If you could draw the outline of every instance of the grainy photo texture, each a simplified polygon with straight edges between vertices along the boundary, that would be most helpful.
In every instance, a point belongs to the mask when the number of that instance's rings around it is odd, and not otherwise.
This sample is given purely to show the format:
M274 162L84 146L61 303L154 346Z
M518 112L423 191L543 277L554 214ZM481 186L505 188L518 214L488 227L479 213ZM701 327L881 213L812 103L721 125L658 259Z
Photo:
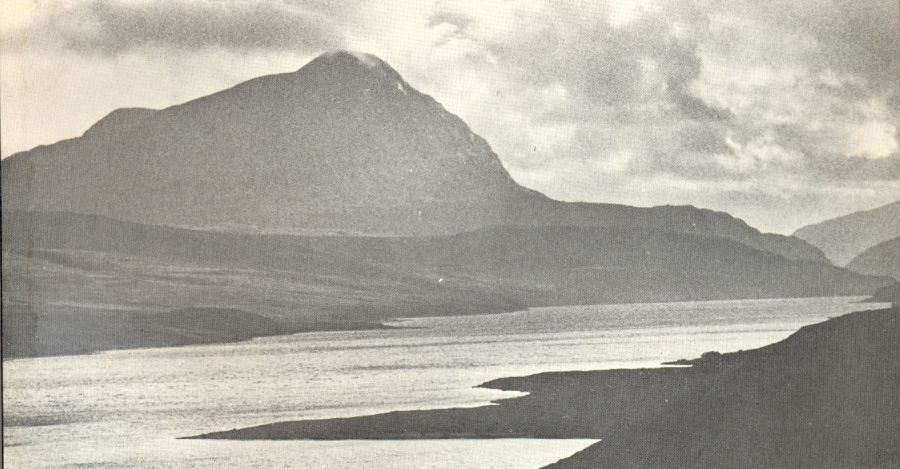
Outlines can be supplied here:
M0 188L2 192L2 339L3 467L16 468L791 468L900 468L900 104L897 0L596 0L405 0L0 0Z

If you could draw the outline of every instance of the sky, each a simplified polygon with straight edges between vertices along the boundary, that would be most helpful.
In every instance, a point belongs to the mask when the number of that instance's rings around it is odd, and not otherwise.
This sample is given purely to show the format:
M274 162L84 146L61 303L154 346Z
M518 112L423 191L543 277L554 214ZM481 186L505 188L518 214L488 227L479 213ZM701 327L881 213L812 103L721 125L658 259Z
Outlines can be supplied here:
M161 108L202 96L257 76L296 70L322 52L343 48L375 54L393 66L413 87L434 97L488 141L517 182L561 200L649 205L689 205L726 211L765 231L789 234L800 226L857 210L873 208L900 199L900 91L898 87L898 1L808 0L578 1L560 0L484 1L170 0L0 0L0 150L3 156L78 135L116 107Z

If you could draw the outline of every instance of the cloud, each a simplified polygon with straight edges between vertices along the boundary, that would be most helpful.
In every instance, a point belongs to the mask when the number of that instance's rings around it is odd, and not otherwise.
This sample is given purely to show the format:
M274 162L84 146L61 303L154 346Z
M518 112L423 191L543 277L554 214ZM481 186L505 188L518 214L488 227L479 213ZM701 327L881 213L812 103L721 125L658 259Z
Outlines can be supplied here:
M336 12L322 9L327 3L307 5L257 0L244 2L238 1L210 2L195 0L176 2L129 2L110 0L96 0L80 3L51 2L43 4L30 24L4 31L4 44L16 48L51 45L76 51L115 55L147 47L179 49L183 50L217 48L241 52L290 50L304 52L341 47L345 42L344 35L328 15Z
M890 0L881 0L861 2L850 0L815 0L808 2L800 2L785 0L772 0L764 6L750 0L728 2L728 10L733 17L760 25L759 29L770 33L764 41L777 41L788 33L812 45L801 58L812 69L828 69L863 78L877 89L892 88L896 90L897 85L896 72L898 64L898 3ZM783 43L788 49L797 48L797 44ZM768 50L760 48L759 53L765 54ZM782 54L772 53L774 59ZM752 32L754 28L744 28Z
M203 74L203 91L231 85L254 74L296 69L311 55L331 48L348 47L375 53L393 65L414 86L431 95L484 136L516 179L556 198L640 204L688 203L729 211L780 231L793 221L790 211L830 215L900 199L900 92L898 88L898 7L895 1L811 0L807 1L695 0L510 0L495 3L478 0L357 1L333 2L327 0L227 1L175 0L162 4L145 0L101 0L70 3L50 0L12 22L0 17L4 54L12 48L29 58L30 50L53 49L44 70L69 53L102 68L107 77L127 75L136 84L144 73L120 71L138 61L142 71L164 68L168 85L152 101L110 79L101 82L121 100L107 110L93 101L81 107L99 115L122 105L160 105ZM75 107L78 93L60 93ZM99 86L88 96L114 95ZM5 104L14 101L9 91L3 91ZM4 77L19 78L7 66ZM22 113L43 113L20 106ZM254 71L240 68L256 62Z
M517 179L562 199L657 204L679 200L755 215L803 202L802 191L815 191L823 207L865 207L900 198L898 135L900 112L897 77L897 3L816 0L811 3L697 0L680 2L560 1L505 2L503 8L488 11L467 2L439 3L425 23L441 38L431 46L435 55L447 54L442 68L431 68L426 83L489 140ZM470 97L464 96L468 89L479 90ZM881 191L864 187L875 184Z
M863 184L874 181L891 182L895 184L893 194L895 198L900 198L900 157L895 156L890 158L874 159L832 154L821 154L816 158L807 159L807 168L811 176L818 180L831 181L841 180L846 181L854 181Z

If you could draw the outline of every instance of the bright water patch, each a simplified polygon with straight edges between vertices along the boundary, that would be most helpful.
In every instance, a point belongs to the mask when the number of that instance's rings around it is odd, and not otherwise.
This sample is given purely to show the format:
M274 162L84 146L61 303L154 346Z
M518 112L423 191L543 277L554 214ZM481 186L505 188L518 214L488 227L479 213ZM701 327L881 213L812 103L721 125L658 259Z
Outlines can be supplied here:
M591 442L583 440L511 440L280 442L245 442L174 439L183 436L287 420L361 415L393 410L483 405L497 399L519 394L472 387L490 379L541 372L655 366L664 361L695 357L708 350L724 352L754 348L785 338L800 327L835 316L881 305L856 303L860 298L729 301L536 308L528 311L489 315L407 319L394 322L410 329L314 333L265 338L234 344L114 351L94 355L13 360L4 363L5 464L9 467L63 467L81 464L102 467L538 467L576 452Z

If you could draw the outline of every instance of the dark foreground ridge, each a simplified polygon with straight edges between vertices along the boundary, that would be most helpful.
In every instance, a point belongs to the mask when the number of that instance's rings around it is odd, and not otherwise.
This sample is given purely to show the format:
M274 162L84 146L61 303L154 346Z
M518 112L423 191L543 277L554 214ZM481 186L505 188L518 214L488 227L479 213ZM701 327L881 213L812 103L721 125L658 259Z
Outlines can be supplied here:
M666 468L673 467L835 467L899 467L900 459L900 313L897 308L854 313L802 328L785 340L759 349L726 354L708 353L685 368L549 373L490 381L483 387L530 392L525 396L478 408L399 412L352 418L285 422L201 435L193 438L253 440L258 439L426 439L455 438L594 438L603 440L552 467Z

